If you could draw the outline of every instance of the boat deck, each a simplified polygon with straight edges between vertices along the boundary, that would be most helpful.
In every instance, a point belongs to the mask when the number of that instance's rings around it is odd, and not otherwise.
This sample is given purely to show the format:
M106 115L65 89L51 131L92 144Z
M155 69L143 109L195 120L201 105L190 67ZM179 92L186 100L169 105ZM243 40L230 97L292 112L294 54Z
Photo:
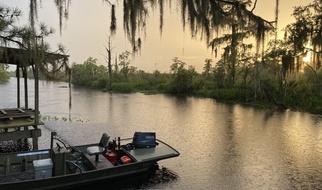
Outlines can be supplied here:
M3 183L14 182L21 181L30 180L34 179L34 172L32 171L25 171L27 172L13 174L9 175L5 175L0 177L0 184Z
M140 148L129 150L124 150L127 154L133 158L138 162L143 162L147 161L156 160L156 161L169 158L178 156L179 154L179 152L178 152L170 146L164 142L160 140L157 139L156 142L159 144L154 148ZM128 139L124 139L123 138L122 143L131 143L132 141L132 139L130 138Z

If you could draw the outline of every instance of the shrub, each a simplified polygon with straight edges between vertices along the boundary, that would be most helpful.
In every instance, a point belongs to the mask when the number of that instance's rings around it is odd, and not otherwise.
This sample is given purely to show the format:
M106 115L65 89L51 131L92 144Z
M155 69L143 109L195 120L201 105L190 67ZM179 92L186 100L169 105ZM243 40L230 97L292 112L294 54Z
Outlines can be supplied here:
M131 83L124 82L121 82L117 83L113 83L112 86L112 91L114 91L122 93L130 93L134 92L135 88L134 87Z

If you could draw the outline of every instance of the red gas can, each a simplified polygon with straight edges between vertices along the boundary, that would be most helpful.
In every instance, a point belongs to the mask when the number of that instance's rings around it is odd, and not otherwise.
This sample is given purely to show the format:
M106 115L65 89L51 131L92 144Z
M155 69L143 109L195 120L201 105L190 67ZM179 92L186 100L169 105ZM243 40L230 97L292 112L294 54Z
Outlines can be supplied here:
M102 155L108 160L114 165L115 165L115 162L117 158L117 153L113 151L109 150L104 154Z
M129 158L126 154L125 156L123 156L120 158L123 164L131 163L131 161L130 156Z

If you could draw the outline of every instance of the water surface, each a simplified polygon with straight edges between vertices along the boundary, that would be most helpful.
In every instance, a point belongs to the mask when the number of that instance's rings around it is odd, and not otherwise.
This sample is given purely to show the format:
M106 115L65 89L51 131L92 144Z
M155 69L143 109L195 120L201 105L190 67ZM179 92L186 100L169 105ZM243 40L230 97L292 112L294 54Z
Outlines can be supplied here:
M243 189L247 190L258 189L322 189L322 116L290 111L278 111L266 109L259 109L238 104L229 104L221 103L211 99L193 98L186 98L163 95L146 95L139 93L127 94L107 93L76 88L71 88L71 107L69 107L69 88L64 88L67 83L52 83L40 82L40 111L43 116L47 116L40 140L40 148L49 148L50 131L57 131L61 138L74 145L98 142L103 132L107 132L113 137L132 137L135 131L155 131L159 139L163 140L178 150L182 154L177 158L161 161L159 165L167 168L178 175L178 179L167 183L153 185L150 189ZM0 105L5 108L15 106L15 80L11 79L9 83L0 85ZM72 121L63 121L68 118ZM33 80L29 80L32 86ZM29 94L33 99L33 93Z

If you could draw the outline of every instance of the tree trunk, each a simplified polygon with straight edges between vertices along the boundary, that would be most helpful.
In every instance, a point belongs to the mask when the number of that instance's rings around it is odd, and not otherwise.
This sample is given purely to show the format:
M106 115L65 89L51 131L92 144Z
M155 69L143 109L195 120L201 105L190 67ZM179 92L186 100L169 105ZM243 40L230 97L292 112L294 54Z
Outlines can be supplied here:
M235 69L237 58L237 47L238 43L237 34L236 35L237 31L236 24L233 24L232 27L232 34L231 51L231 83L234 84L235 84Z
M109 88L112 88L112 82L113 78L112 73L111 58L111 50L110 43L110 39L109 37L108 46L107 52L108 54L108 65L109 81Z

